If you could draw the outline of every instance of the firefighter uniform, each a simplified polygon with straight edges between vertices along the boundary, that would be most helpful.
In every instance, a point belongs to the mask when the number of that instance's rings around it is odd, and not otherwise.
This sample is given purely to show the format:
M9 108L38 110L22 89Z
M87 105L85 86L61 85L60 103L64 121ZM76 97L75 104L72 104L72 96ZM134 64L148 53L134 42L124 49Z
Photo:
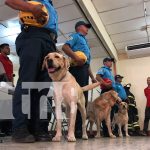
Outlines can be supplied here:
M132 135L138 135L140 130L139 121L138 110L136 106L135 96L130 92L130 88L128 83L125 87L126 93L127 93L128 105L128 114L129 118L128 125L129 134Z

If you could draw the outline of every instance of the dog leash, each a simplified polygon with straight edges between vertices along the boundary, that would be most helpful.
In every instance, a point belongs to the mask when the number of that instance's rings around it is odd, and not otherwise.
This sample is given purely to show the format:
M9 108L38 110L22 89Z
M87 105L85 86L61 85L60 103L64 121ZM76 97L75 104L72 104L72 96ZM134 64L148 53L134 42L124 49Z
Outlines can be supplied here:
M92 102L93 98L93 88L91 92L91 97L90 101Z

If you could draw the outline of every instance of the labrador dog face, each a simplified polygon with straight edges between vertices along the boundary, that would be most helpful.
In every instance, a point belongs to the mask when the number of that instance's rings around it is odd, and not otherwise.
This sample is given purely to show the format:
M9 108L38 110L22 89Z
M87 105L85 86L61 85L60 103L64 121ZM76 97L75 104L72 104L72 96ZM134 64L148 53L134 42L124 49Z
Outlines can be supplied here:
M123 113L124 114L127 112L128 108L128 106L126 102L121 102L119 105L119 112Z
M49 74L52 74L62 69L62 68L66 68L66 70L68 66L66 58L61 54L54 52L56 53L50 53L45 57L42 68L44 69L46 66L46 70L47 69Z

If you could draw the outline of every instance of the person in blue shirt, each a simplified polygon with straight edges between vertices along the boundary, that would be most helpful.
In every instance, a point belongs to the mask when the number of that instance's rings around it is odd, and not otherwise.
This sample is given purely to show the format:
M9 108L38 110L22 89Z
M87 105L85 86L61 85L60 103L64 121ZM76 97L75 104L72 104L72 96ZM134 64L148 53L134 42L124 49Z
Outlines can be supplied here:
M40 116L40 112L39 108L40 98L43 95L47 95L49 89L43 89L40 93L35 89L31 91L30 106L31 104L31 113L30 115L32 119L28 120L26 115L22 113L22 99L23 91L21 86L23 82L42 82L46 82L51 81L46 70L41 71L43 59L48 53L52 52L56 52L56 45L55 45L57 37L58 23L58 18L57 13L53 5L51 0L34 0L42 4L36 5L29 3L25 0L5 0L5 4L12 8L16 10L27 12L31 12L37 21L41 25L45 22L47 23L41 27L37 27L33 24L34 25L28 25L21 22L21 32L16 39L16 51L19 57L20 62L19 77L13 98L13 116L14 114L13 130L12 141L19 143L29 143L37 141L50 141L51 139L48 133L48 120L41 121ZM48 14L42 10L43 4L48 11ZM47 21L47 16L49 17Z
M127 95L125 90L122 84L121 85L122 80L124 77L120 75L116 75L115 77L116 85L116 89L115 87L117 94L118 92L118 96L122 99L122 101L126 102L127 98Z
M77 62L77 66L71 66L69 69L69 70L81 87L88 85L90 75L92 82L96 82L96 81L92 73L90 66L91 58L91 54L89 45L85 36L88 34L88 30L91 28L91 24L88 24L83 21L80 21L76 23L75 28L76 33L71 34L69 39L66 42L62 49L66 54ZM77 113L75 129L75 134L76 138L81 138L82 136L82 121L80 112L78 111ZM86 63L79 57L73 52L80 51L84 53L86 55L87 59ZM88 92L84 92L85 98L87 104L88 98Z
M96 75L96 77L97 81L101 82L103 86L103 89L101 85L102 90L101 88L101 94L102 94L109 91L110 90L115 90L115 79L111 69L112 65L113 65L114 59L109 57L107 57L103 59L103 64L104 64L98 71ZM109 136L107 127L105 121L102 121L103 135L103 136L107 137ZM111 119L113 118L115 109L116 109L115 105L114 107L112 107L111 115Z
M102 82L102 83L104 87L101 91L101 95L102 94L112 89L116 90L115 89L115 79L112 72L111 68L113 64L114 60L115 59L107 57L105 58L104 58L103 62L104 66L103 66L99 69L97 73L96 78L98 81ZM108 80L108 79L112 82L108 82L105 80Z

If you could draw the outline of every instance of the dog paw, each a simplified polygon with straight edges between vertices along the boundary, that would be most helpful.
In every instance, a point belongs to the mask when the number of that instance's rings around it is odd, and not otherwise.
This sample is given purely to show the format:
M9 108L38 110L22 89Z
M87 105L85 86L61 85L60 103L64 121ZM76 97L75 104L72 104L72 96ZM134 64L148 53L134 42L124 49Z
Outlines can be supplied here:
M60 142L61 140L61 136L56 136L51 140L54 142Z
M67 138L68 142L76 142L76 138L73 136L68 136Z
M130 137L131 136L127 134L126 137Z
M120 133L119 137L123 137L122 133L121 135Z
M111 136L110 134L110 138L116 138L116 136L112 134Z
M82 138L84 140L88 140L88 136L87 135L83 135Z

